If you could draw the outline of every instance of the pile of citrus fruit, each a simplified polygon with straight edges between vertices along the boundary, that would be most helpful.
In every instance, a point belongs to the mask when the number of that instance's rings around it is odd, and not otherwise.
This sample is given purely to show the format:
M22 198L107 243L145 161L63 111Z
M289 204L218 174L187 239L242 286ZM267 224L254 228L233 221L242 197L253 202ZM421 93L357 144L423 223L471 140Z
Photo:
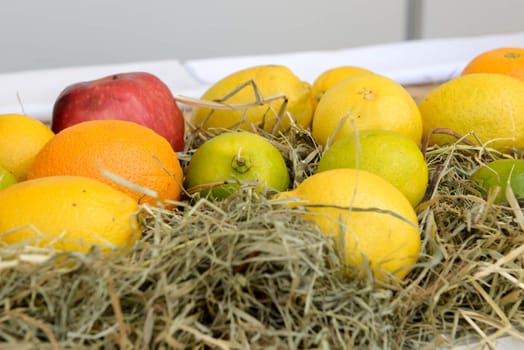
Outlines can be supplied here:
M209 88L186 116L185 149L181 152L150 127L120 117L81 121L56 133L47 125L27 115L12 114L0 116L0 201L11 204L0 208L0 242L4 245L22 246L32 244L60 250L85 252L97 245L103 250L126 249L141 237L142 224L147 218L141 209L147 206L157 206L176 211L182 201L192 202L197 200L224 201L243 185L288 208L301 208L304 218L337 243L347 266L347 276L372 276L376 281L387 282L404 279L416 264L421 253L422 240L417 213L428 189L429 173L423 150L427 147L464 142L498 150L509 158L524 146L524 49L504 48L482 53L473 59L459 76L439 85L417 103L404 86L365 67L341 66L326 71L313 82L304 82L286 67L274 65L257 66L233 72ZM510 158L508 163L487 164L471 178L490 190L511 183L517 196L524 192L520 187L523 166ZM318 161L302 182L291 170L294 154L281 145L293 139L289 134L307 133L318 151ZM496 199L502 203L505 198L502 194Z

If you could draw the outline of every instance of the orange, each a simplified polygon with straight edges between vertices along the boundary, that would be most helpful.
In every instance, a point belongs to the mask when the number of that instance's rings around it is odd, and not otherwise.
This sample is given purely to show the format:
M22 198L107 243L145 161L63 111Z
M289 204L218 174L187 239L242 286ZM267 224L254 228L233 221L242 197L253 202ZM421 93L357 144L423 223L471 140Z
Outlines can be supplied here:
M118 120L94 120L80 123L63 130L52 138L42 149L36 157L28 174L29 179L49 176L64 175L74 175L85 176L97 179L109 184L136 199L140 203L156 204L158 199L161 203L167 200L178 200L181 195L181 187L183 176L182 169L175 153L167 140L152 130L146 127L133 122ZM103 169L135 185L131 186L119 180L112 179L103 173ZM143 188L155 191L158 196L145 194Z
M493 73L509 75L524 81L524 48L512 47L503 47L486 51L481 53L472 59L467 65L462 72L461 75L476 73Z

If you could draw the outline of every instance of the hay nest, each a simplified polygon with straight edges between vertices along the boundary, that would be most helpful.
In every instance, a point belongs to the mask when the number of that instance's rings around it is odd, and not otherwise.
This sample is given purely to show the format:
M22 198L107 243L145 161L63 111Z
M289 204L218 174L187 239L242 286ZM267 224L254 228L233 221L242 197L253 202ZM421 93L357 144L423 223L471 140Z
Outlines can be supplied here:
M499 206L468 178L482 162L506 156L481 146L466 145L459 141L451 146L426 148L425 155L430 168L431 183L425 200L418 208L423 245L423 253L417 266L401 285L379 288L369 283L344 278L344 266L332 242L303 220L299 208L291 209L272 200L270 194L257 192L248 184L226 200L216 203L197 197L177 203L178 209L171 211L145 205L142 209L147 215L144 237L132 250L123 253L101 254L95 250L86 255L71 253L52 254L44 249L0 246L0 333L1 349L237 349L433 349L474 338L487 345L500 336L510 336L524 340L524 268L524 218L517 200ZM267 136L284 154L296 185L314 171L321 152L307 131L295 129L289 135ZM192 152L209 134L193 133L188 151L179 155L186 163Z

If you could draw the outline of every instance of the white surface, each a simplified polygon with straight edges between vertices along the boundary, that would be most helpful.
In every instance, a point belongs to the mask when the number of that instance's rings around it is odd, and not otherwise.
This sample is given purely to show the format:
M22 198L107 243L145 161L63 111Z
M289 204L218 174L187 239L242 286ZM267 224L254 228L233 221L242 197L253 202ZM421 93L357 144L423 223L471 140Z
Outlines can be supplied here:
M175 58L181 60L228 55L237 55L309 50L321 50L404 40L405 15L405 0L368 1L352 0L330 0L324 3L313 0L266 0L262 2L239 0L199 1L165 0L146 1L136 0L96 0L82 1L60 0L1 1L0 44L2 51L0 62L0 72L122 62L161 60Z
M508 337L502 337L504 338L495 339L490 342L490 344L484 343L480 344L476 343L454 347L453 350L470 350L474 349L477 350L483 349L481 350L494 349L489 346L493 345L495 350L522 350L524 347L524 343L514 338Z
M296 52L284 54L253 55L192 60L185 62L177 60L149 61L120 64L86 66L41 70L37 70L0 74L0 113L18 113L22 112L44 121L50 120L53 104L57 96L66 86L76 82L95 79L107 75L129 71L148 71L158 76L169 86L174 94L198 98L208 87L219 79L236 70L256 64L285 64L302 79L311 82L323 71L334 66L347 64L362 66L394 79L403 84L414 84L443 81L456 75L473 56L487 49L503 46L524 46L524 32L499 35L493 35L447 39L418 40L327 51Z
M524 32L517 33L468 37L409 41L344 49L334 51L302 52L278 55L243 56L194 60L186 63L186 67L201 81L209 84L221 78L226 74L251 65L272 63L288 65L302 79L312 82L323 70L340 65L356 65L370 69L377 73L386 75L404 84L412 84L443 81L456 75L473 56L488 49L503 46L517 46L524 47Z
M418 17L421 27L420 34L423 39L447 36L467 36L494 33L506 33L524 30L521 18L524 11L524 0L384 0L380 1L334 0L323 2L312 0L266 0L262 3L241 0L201 1L159 0L146 2L139 0L99 0L81 1L59 0L2 1L0 28L0 45L2 49L0 72L122 62L161 60L175 58L182 60L229 55L238 55L332 49L399 41L406 38L407 6L416 3L423 9Z
M416 3L423 9L417 18L421 25L420 35L423 39L447 36L474 35L523 31L521 16L524 11L524 0L372 0L368 1L348 0L332 0L325 2L310 0L266 0L262 3L241 0L201 1L159 0L146 2L138 0L99 0L81 1L59 0L2 1L0 28L0 46L2 50L0 72L122 62L161 60L175 58L184 60L208 57L330 49L393 42L406 39L407 5Z
M524 11L524 1L520 0L504 0L500 1L486 0L409 0L412 1L421 1L422 5L421 18L422 16L420 34L422 38L449 37L479 35L492 33L506 33L522 31L524 28L522 21L522 14Z

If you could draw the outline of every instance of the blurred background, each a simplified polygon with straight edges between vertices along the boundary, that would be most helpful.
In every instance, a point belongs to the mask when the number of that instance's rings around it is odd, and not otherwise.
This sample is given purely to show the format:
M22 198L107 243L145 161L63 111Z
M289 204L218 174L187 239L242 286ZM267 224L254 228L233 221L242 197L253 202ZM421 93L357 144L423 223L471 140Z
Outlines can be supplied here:
M425 0L329 0L324 2L308 0L269 0L254 2L239 0L206 1L154 0L147 2L136 0L92 0L83 2L63 0L19 0L2 3L0 27L0 46L2 50L0 61L0 73L34 69L166 59L186 60L213 57L316 50L331 50L407 40L505 33L524 31L524 23L521 18L524 11L524 0L441 0L437 1Z

